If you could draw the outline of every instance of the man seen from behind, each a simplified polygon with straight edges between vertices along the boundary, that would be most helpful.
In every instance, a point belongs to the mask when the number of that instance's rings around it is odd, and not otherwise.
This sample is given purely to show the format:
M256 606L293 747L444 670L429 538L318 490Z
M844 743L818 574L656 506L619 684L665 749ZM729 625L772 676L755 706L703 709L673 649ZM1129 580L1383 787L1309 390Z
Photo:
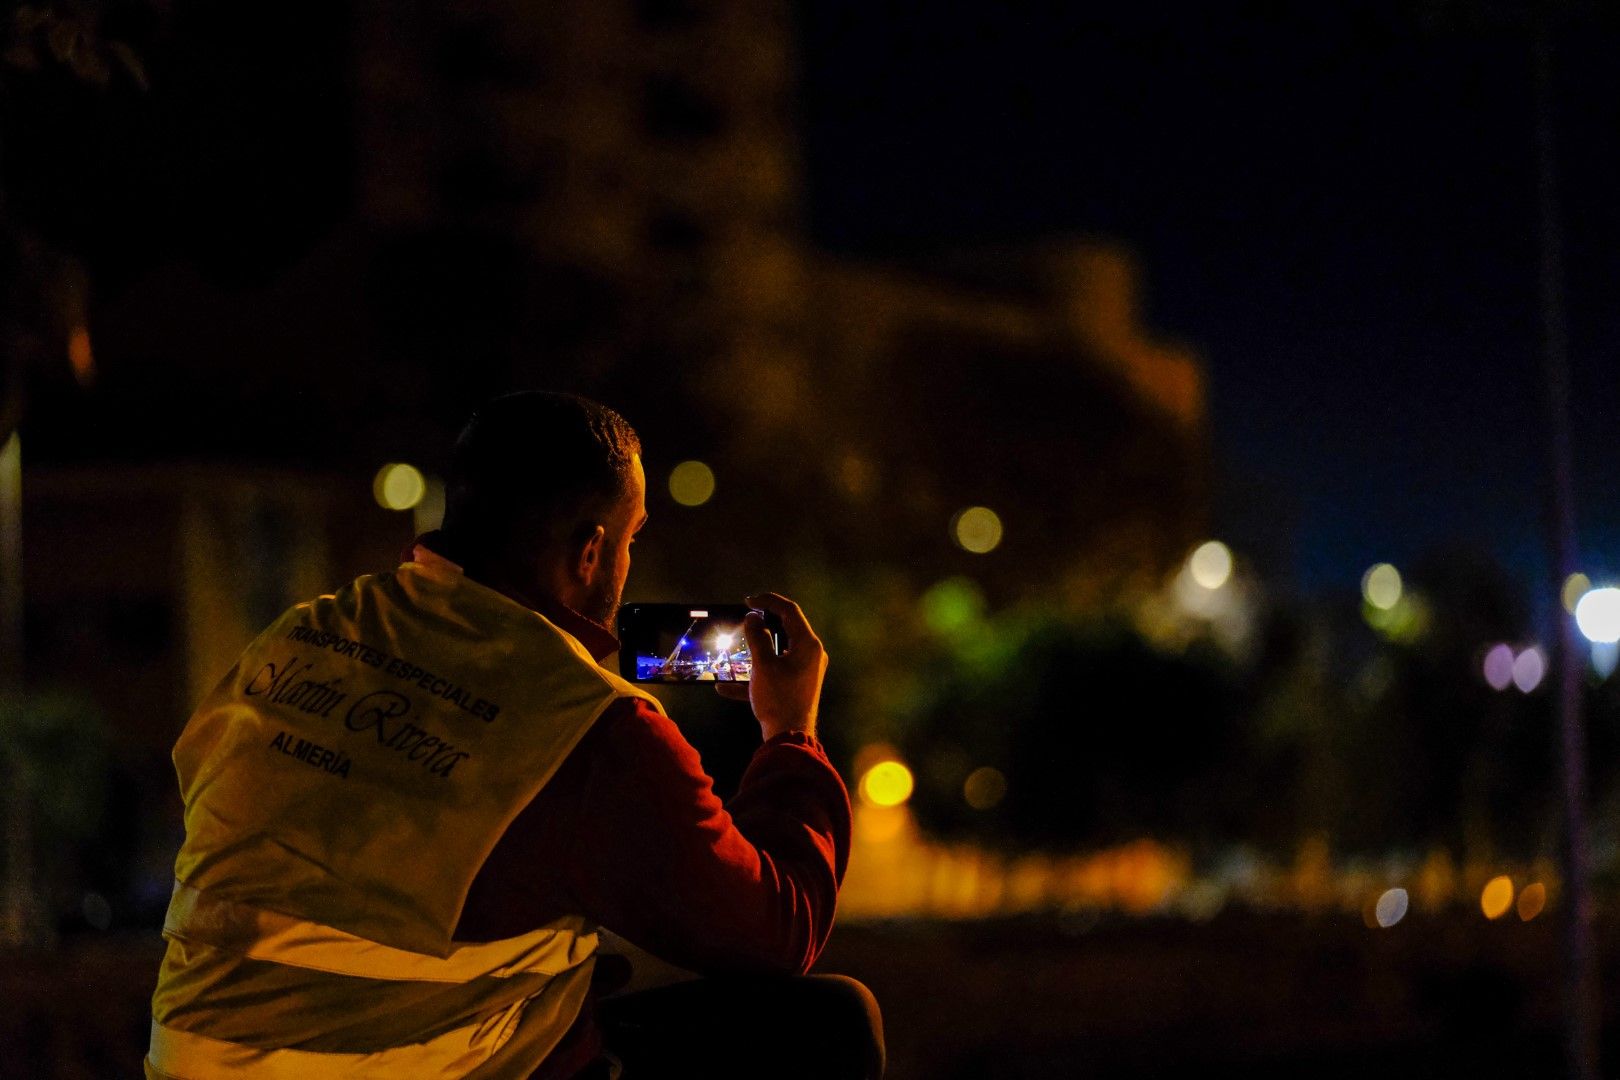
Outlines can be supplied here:
M168 942L154 999L147 1077L390 1077L567 1078L683 1076L878 1077L882 1070L881 1026L872 996L853 979L805 975L826 942L850 846L850 801L814 733L826 653L798 606L779 594L754 595L744 631L756 664L746 691L764 737L732 800L722 807L697 755L654 698L604 667L636 537L647 519L639 438L615 411L572 395L520 393L490 401L465 427L452 455L444 528L419 539L402 565L293 607L262 633L193 715L174 749L187 826L164 932ZM614 995L623 973L597 956L604 929L694 976L657 989ZM780 656L770 648L762 612L780 619L788 641Z

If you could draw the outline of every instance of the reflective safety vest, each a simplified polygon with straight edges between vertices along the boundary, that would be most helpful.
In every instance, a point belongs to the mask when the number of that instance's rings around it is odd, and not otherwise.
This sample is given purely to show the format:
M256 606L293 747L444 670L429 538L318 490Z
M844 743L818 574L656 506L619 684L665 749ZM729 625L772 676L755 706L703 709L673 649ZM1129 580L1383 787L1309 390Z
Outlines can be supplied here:
M598 665L580 643L541 615L465 577L451 562L429 555L289 610L257 639L189 721L173 752L185 805L186 834L164 930L168 943L155 994L147 1076L182 1078L526 1077L554 1047L579 1014L594 961L596 927L567 916L515 938L477 944L452 940L470 884L501 835L607 707L626 695L657 701Z

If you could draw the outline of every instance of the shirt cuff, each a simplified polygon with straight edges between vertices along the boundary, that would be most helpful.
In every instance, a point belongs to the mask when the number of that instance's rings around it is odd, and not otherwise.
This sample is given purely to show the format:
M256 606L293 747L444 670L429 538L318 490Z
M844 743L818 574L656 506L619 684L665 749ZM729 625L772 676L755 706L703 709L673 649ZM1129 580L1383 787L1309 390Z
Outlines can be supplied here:
M777 734L764 741L761 748L779 744L790 744L807 746L825 754L824 748L818 739L802 731L794 730L788 730Z

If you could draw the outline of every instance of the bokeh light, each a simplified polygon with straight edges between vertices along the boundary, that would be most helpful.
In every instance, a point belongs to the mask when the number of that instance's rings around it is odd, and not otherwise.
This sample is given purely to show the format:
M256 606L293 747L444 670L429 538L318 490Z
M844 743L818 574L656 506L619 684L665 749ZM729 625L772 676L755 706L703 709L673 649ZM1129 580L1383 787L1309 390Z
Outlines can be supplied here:
M1004 774L999 770L988 765L974 770L965 780L963 790L965 800L975 810L988 810L998 804L1006 796L1007 784Z
M426 480L418 469L411 465L403 463L387 463L377 472L373 484L373 495L378 504L386 509L400 511L410 510L419 504L427 492Z
M1494 920L1499 918L1511 908L1514 898L1514 890L1511 878L1505 875L1500 875L1489 880L1482 891L1480 903L1483 914L1489 919Z
M1512 677L1514 685L1522 692L1528 694L1538 687L1547 671L1547 656L1538 646L1532 646L1515 656L1512 667Z
M1382 610L1388 610L1394 607L1401 599L1403 588L1401 576L1393 565L1386 563L1379 563L1368 569L1362 578L1362 593L1367 603L1373 607Z
M1404 888L1391 888L1380 895L1375 906L1375 918L1379 927L1388 928L1398 924L1405 916L1409 908L1409 896Z
M924 593L919 602L920 614L928 628L938 634L951 634L970 629L976 625L983 614L985 605L983 596L975 583L965 577L955 577L936 583Z
M1193 580L1205 589L1213 590L1221 588L1230 579L1233 568L1233 557L1229 547L1217 540L1210 540L1198 547L1188 559L1187 568Z
M68 338L68 357L75 378L81 386L88 387L95 381L95 362L88 328L82 325L72 328Z
M911 771L901 762L889 760L877 763L867 770L859 782L858 789L862 797L871 804L883 807L899 806L909 799L914 787L914 781Z
M1611 643L1620 642L1620 588L1604 587L1587 591L1578 601L1575 608L1575 616L1579 629L1590 642Z
M695 507L703 505L712 498L716 485L714 473L708 465L701 461L689 460L677 464L671 472L668 483L668 488L672 498L682 506Z
M1512 647L1505 643L1497 643L1486 652L1483 663L1483 676L1488 685L1498 691L1504 691L1513 684L1514 664L1515 657Z
M1579 601L1591 588L1590 578L1585 573L1577 572L1566 578L1561 590L1561 598L1563 605L1567 611L1573 614Z
M1527 885L1520 894L1517 906L1518 915L1521 920L1527 922L1538 916L1545 908L1547 896L1544 884L1538 882Z
M1002 522L995 512L986 507L974 506L963 510L954 517L951 526L951 532L956 542L966 551L977 554L984 554L993 550L1000 544L1003 534Z

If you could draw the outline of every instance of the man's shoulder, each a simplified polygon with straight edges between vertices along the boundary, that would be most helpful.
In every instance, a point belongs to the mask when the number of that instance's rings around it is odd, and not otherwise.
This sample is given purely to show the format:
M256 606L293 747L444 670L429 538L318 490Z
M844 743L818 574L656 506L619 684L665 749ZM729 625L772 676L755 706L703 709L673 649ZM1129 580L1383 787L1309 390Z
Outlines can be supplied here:
M683 758L696 752L677 726L651 697L628 696L615 699L603 711L579 747L583 754L594 757L608 757L629 761L654 756L664 759L672 755Z
M606 734L615 734L668 741L672 738L685 742L677 727L650 696L620 696L604 710L597 722L597 730Z

